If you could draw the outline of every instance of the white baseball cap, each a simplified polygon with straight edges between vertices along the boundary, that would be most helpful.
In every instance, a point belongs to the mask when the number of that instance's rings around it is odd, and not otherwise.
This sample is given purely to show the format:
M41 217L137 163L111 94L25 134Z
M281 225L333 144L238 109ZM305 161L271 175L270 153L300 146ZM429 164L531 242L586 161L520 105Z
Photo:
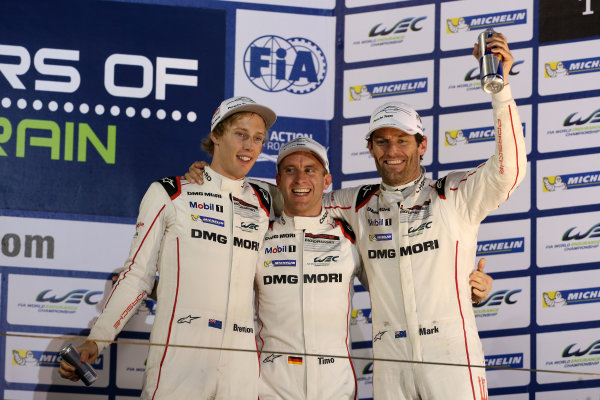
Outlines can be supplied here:
M316 156L329 174L329 164L327 154L327 150L320 144L314 140L308 137L298 137L280 147L277 161L277 167L283 159L289 155L296 152L309 152Z
M369 130L366 135L366 139L369 139L371 135L375 130L386 127L396 128L412 135L419 133L423 136L423 129L421 119L419 115L413 107L405 103L399 102L388 102L375 109L371 116L369 127Z
M271 109L263 105L258 104L250 98L245 96L239 96L224 100L216 110L212 118L211 127L211 132L223 120L233 114L241 112L252 112L261 116L264 120L266 125L266 129L269 129L275 122L277 118L276 113Z

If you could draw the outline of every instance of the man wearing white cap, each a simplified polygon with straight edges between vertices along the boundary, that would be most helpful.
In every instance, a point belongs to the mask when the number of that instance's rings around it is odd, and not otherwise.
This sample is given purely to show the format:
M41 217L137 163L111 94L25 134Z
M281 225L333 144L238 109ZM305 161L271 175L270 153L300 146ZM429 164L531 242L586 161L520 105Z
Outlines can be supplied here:
M360 274L360 261L354 242L354 234L346 223L332 218L322 206L322 193L331 183L326 149L311 138L300 137L282 146L278 155L276 180L284 200L284 213L267 231L256 269L257 314L259 323L258 340L261 364L259 395L261 399L354 399L356 395L356 379L349 353L349 326L354 275Z
M261 243L273 213L269 186L244 179L262 150L268 128L276 121L276 115L272 110L256 103L248 97L236 97L223 101L213 116L210 135L203 143L203 148L212 155L211 165L204 170L204 184L192 184L177 177L164 178L152 184L142 200L129 258L86 342L79 347L82 361L92 361L123 328L147 294L151 292L157 273L160 277L157 288L157 310L149 342L166 345L149 347L141 399L257 399L258 364L254 328L253 296L254 268ZM58 372L65 378L77 381L74 367L63 361ZM246 350L241 352L214 350L220 348Z
M436 181L425 177L425 169L420 166L420 159L427 149L427 142L418 113L409 105L398 102L385 103L373 112L366 137L369 149L383 183L336 191L325 196L324 203L329 212L347 220L357 234L357 242L369 283L372 312L374 357L414 362L399 362L375 361L373 373L374 399L487 399L487 385L484 366L485 362L472 308L469 274L475 261L478 228L482 220L508 198L525 176L526 154L521 122L508 85L492 97L493 114L496 137L496 152L486 162L468 172L454 172ZM503 35L497 33L487 41L494 52L502 55L506 83L513 60ZM391 241L368 241L369 236L389 234Z
M259 394L261 399L319 399L323 398L352 399L357 395L356 376L349 357L349 327L353 281L355 274L366 287L367 283L355 246L355 235L347 223L333 218L322 206L322 193L332 182L325 148L310 138L299 137L282 146L278 155L276 181L284 199L284 213L267 231L256 268L256 287L257 311L259 326L258 339L261 363ZM491 287L491 278L482 272L476 271L472 275L473 297L481 300L485 298ZM193 180L203 178L193 166L186 176ZM391 239L392 234L373 235L382 240Z

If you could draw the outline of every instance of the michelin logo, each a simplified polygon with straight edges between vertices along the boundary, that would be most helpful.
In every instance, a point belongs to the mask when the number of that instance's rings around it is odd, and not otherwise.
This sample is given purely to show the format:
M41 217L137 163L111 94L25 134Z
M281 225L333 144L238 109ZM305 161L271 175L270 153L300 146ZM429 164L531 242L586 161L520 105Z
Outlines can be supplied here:
M503 254L507 254L524 252L524 244L525 240L523 236L518 238L499 239L497 240L481 241L477 243L477 256L485 256Z
M366 308L368 309L354 309L351 314L351 325L365 324L369 324L372 323L371 312L371 308Z
M579 74L596 72L600 71L600 57L593 57L595 58L578 59L545 63L545 78L555 78Z
M512 26L527 23L527 10L525 9L518 10L506 11L497 13L483 14L471 16L459 17L447 19L447 34L451 34L476 30L483 30L488 28Z
M222 227L224 227L224 221L215 218L207 217L199 215L193 215L192 213L191 217L192 221L199 222L203 222L209 224L216 225Z
M484 127L478 127L474 128L445 131L445 146L457 146L476 143L487 142L493 142L495 138L494 126L486 126ZM522 123L524 135L525 133L525 123Z
M552 192L586 187L599 186L600 184L600 171L596 171L592 172L551 176L543 178L543 192Z
M296 265L296 261L292 259L288 260L278 260L264 261L263 266L265 267L263 268L276 267L295 267Z
M561 307L570 305L585 304L600 302L600 287L596 287L594 288L575 289L558 291L548 292L543 292L543 308L550 308Z
M384 234L377 234L369 235L368 237L370 242L375 241L388 241L392 240L392 235L391 233L388 233Z
M350 101L356 101L368 99L401 95L418 93L423 92L427 92L428 88L428 78L419 78L413 79L372 84L355 86L351 86L349 89Z
M59 353L60 352L28 350L20 350L12 349L12 365L27 367L53 367L58 368L62 359ZM97 370L103 370L103 356L101 353L91 365Z
M514 353L510 354L502 354L485 356L485 361L486 369L494 369L489 367L517 368L523 368L523 353Z

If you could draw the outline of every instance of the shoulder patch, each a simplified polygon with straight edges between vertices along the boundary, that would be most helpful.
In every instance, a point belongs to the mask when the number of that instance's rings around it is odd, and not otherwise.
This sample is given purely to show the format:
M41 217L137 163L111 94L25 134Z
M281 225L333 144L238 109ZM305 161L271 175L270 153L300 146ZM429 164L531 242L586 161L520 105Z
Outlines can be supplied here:
M171 177L166 177L156 181L161 184L171 199L172 200L178 197L181 193L181 184L179 176L175 176Z
M272 198L269 192L258 184L252 182L248 182L253 189L257 197L259 202L262 209L266 212L267 216L270 216L270 212L272 205Z
M445 194L445 188L447 175L446 177L441 178L436 181L435 188L437 192L439 197L442 199L446 199Z
M335 223L340 227L345 237L353 243L355 243L356 239L355 233L351 227L346 221L338 219L334 219Z
M365 205L374 194L379 190L380 186L378 183L373 185L365 185L360 188L356 199L355 208L356 212Z

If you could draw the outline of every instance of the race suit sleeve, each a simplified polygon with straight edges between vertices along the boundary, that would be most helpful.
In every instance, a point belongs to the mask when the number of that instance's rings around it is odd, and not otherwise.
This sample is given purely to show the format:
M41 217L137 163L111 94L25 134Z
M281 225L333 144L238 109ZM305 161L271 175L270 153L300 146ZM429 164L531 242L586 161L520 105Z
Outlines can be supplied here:
M325 193L323 197L323 205L333 218L337 218L345 221L350 224L350 225L355 232L359 231L358 219L357 214L354 210L357 194L361 187L352 187L354 188L341 189Z
M359 255L357 250L355 246L353 246L353 256L355 260L357 267L356 265L355 275L358 279L364 288L368 291L369 289L368 280L366 272L360 256Z
M166 192L160 184L155 182L150 187L146 193L140 205L135 234L131 246L129 254L124 267L107 300L102 313L97 320L92 328L88 340L96 341L99 353L109 345L105 342L100 342L97 340L113 340L123 328L127 321L133 316L147 294L152 291L157 271L157 260L165 230L174 219L174 208L170 199Z
M280 190L274 185L270 183L263 181L255 179L250 179L251 182L258 185L266 190L269 194L271 198L271 207L269 211L270 220L274 220L274 217L280 217L283 211L283 197Z
M502 202L506 201L519 184L525 178L527 164L525 144L522 126L516 105L512 97L510 86L506 85L503 90L492 96L492 100L495 136L495 153L485 162L473 170L466 172L455 172L439 180L437 186L440 196L452 199L457 210L462 215L472 224L478 224L492 211L499 207Z
M271 196L273 200L273 209L275 216L279 217L282 213L284 208L284 202L283 197L280 190L279 190L277 186L269 184L269 189Z

